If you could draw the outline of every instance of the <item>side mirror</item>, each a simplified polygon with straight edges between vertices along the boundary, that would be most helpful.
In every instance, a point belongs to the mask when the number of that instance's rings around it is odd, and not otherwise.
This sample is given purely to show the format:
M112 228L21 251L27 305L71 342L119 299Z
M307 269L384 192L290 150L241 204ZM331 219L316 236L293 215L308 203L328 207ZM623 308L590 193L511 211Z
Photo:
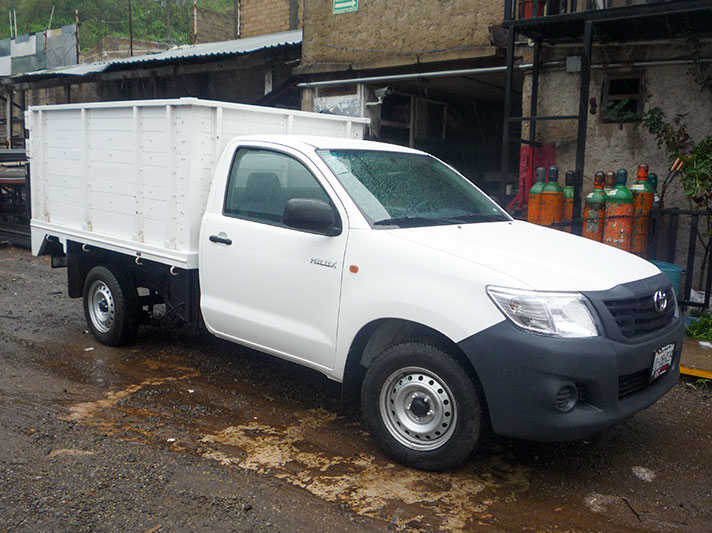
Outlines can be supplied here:
M302 198L295 198L289 200L286 204L283 215L284 223L289 227L315 233L333 236L337 235L341 232L341 228L336 219L334 211L331 205L322 200Z

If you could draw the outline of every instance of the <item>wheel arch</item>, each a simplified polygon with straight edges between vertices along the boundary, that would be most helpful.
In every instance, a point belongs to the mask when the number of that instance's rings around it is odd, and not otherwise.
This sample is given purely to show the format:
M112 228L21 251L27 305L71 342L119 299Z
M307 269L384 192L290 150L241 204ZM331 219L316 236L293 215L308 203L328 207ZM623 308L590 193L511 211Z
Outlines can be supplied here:
M368 323L359 330L351 344L345 365L342 384L342 402L344 410L352 414L358 412L360 405L360 391L366 371L375 358L387 348L394 345L409 341L425 341L452 354L458 361L482 394L482 404L486 420L490 421L486 401L478 374L468 358L456 342L437 330L421 323L399 318L381 318Z

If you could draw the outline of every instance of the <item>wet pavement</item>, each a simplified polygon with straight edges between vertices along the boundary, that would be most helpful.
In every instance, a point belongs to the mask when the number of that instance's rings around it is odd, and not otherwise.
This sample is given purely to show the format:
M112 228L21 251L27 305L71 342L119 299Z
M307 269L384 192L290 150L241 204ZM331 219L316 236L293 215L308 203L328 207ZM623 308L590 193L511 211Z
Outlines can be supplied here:
M403 530L452 531L505 531L527 529L538 531L712 531L712 386L685 380L657 404L626 422L583 442L543 444L495 438L456 472L426 473L393 464L376 449L360 420L343 416L338 412L339 386L313 371L197 333L142 328L135 343L125 348L105 348L87 334L80 302L66 297L65 270L51 270L45 258L33 258L26 250L0 246L0 443L0 531L100 530L175 531L208 529L219 531L362 531Z

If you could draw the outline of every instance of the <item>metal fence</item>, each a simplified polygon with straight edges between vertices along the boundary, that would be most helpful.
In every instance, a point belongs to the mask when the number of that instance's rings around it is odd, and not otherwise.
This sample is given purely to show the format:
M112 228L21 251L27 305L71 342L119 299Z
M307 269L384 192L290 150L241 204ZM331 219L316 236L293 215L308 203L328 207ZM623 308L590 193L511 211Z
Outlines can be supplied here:
M686 306L708 308L710 303L712 284L712 210L689 210L670 208L656 211L652 214L647 258L672 263L684 262L683 268L684 280L679 295L679 303ZM695 302L691 300L693 286L697 282L697 288L703 288L705 302Z

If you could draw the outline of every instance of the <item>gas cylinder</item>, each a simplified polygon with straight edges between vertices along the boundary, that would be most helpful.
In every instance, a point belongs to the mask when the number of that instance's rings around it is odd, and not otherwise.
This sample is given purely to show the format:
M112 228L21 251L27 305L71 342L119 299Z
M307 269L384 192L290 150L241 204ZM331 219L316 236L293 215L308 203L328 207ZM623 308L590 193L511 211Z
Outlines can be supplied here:
M605 195L612 191L615 187L616 175L613 171L610 171L605 174L605 180L604 189Z
M605 214L606 218L604 226L603 242L615 247L626 251L630 251L630 245L633 222L633 195L626 186L627 180L627 172L624 168L617 171L615 187L613 190L606 194L606 205Z
M594 190L586 196L584 212L582 236L601 243L603 236L606 196L603 189L605 182L605 173L598 171L594 177Z
M564 206L563 221L570 222L573 218L574 185L574 179L575 175L574 171L568 170L565 175L564 200ZM572 230L570 226L564 228L568 231Z
M539 224L545 226L550 226L554 223L561 221L563 217L564 201L564 194L563 189L558 183L558 167L552 166L549 170L549 179L541 193L541 206L539 220Z
M541 192L545 185L546 177L546 169L543 167L538 167L536 171L536 181L529 192L527 216L527 221L536 224L540 223L539 222L541 203Z
M633 207L634 215L630 251L638 256L643 257L647 254L647 249L650 213L653 207L655 191L649 182L648 169L648 164L642 163L638 166L637 175L637 181L630 189L633 196Z

